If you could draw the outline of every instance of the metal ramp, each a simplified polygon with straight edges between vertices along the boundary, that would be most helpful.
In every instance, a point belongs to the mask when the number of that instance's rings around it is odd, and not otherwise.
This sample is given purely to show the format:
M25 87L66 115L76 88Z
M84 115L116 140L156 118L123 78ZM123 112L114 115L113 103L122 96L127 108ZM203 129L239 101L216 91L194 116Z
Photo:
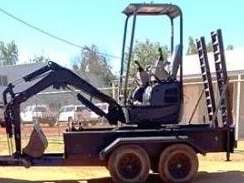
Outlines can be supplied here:
M218 108L220 108L223 126L227 128L226 140L227 144L226 149L226 160L230 162L230 152L229 145L231 141L230 134L230 126L232 125L233 121L232 109L233 107L232 101L233 95L233 89L232 85L229 84L229 81L227 73L225 57L224 50L222 35L222 33L220 29L216 30L218 31L212 32L211 33L211 37L212 41L214 58L216 73L216 77L220 98Z
M214 94L212 80L211 75L208 58L206 48L205 38L203 37L201 37L198 41L198 39L196 40L198 53L199 57L201 70L203 82L204 90L206 99L207 109L209 121L212 127L218 127L218 122L216 114L216 107Z
M220 29L216 30L218 31L212 32L211 31L211 36L213 48L214 60L216 72L216 77L220 98L220 102L218 108L219 108L221 112L222 120L224 126L230 126L232 123L232 102L231 98L232 92L230 86L228 82L228 77L227 73L225 57L224 50L222 35L222 33Z
M202 38L196 40L198 53L199 57L202 76L203 81L206 100L208 115L210 124L214 124L214 127L218 127L217 113L219 109L221 112L222 122L224 126L229 126L233 123L232 116L232 89L228 82L228 78L225 59L223 41L222 37L222 33L220 29L216 30L218 31L211 32L211 36L213 48L214 61L216 73L216 79L220 97L220 101L216 107L211 74L209 64L206 47L205 38L201 37Z

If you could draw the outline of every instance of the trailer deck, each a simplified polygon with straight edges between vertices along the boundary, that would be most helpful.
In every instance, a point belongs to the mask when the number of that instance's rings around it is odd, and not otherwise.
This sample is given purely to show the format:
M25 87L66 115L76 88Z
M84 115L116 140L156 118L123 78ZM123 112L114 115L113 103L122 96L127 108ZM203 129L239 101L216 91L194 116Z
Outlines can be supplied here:
M118 128L110 127L112 128L90 129L84 129L81 131L66 131L63 133L64 143L64 152L58 153L44 153L42 157L37 158L33 158L26 156L15 158L11 156L2 156L0 159L0 165L13 165L36 166L92 166L98 165L103 166L107 164L107 159L112 151L121 145L130 143L131 144L138 145L138 144L146 150L151 158L157 157L165 146L174 144L175 143L179 143L186 144L192 147L196 152L204 155L211 152L222 152L233 153L235 145L234 140L235 137L234 132L234 128L219 128L213 129L207 124L192 124L190 125L182 125L166 126L156 129L138 129L137 127L127 126ZM229 144L222 144L230 137Z

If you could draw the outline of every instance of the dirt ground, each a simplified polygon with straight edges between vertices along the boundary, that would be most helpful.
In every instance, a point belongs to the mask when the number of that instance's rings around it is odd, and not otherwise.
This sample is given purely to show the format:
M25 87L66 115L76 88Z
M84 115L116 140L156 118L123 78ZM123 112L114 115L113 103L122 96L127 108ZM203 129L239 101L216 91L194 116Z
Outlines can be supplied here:
M3 183L113 183L110 177L108 172L105 168L101 167L52 167L33 167L26 169L23 167L0 167L0 182ZM200 164L199 171L196 177L191 183L222 183L227 182L240 183L244 183L244 157L242 161L233 160L230 162L218 161L204 160L200 160ZM147 183L156 183L161 182L157 175L151 174L148 179Z
M31 167L27 169L23 167L4 167L0 166L0 183L113 183L110 177L108 172L105 168L101 167ZM236 149L234 154L231 154L231 161L225 161L225 153L209 154L205 156L199 155L199 169L198 173L196 177L191 183L226 183L224 182L243 183L244 181L244 141L240 141L238 144L238 148ZM156 174L150 174L147 183L156 183L161 182ZM0 154L7 151L3 149L4 141L0 137ZM2 130L0 130L1 135Z

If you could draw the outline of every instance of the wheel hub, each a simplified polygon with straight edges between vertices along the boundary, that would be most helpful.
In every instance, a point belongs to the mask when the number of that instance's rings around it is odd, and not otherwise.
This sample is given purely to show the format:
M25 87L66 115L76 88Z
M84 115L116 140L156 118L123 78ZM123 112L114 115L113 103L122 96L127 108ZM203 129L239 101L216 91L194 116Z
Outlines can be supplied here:
M127 178L130 179L134 178L140 173L141 169L141 164L140 160L136 155L132 154L127 154L122 158L121 159L119 163L119 168L118 170L119 172L122 176Z
M168 168L171 173L172 176L176 178L185 178L189 173L191 169L191 165L189 157L188 157L183 154L177 154L171 158L169 164Z

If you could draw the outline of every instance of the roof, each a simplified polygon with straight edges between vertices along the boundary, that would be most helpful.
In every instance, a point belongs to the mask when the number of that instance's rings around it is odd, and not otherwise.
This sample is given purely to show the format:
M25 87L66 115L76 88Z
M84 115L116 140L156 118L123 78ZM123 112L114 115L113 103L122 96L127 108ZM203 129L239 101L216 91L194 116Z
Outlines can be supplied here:
M0 75L2 76L6 75L8 78L8 83L12 83L17 86L13 89L16 91L22 91L22 90L27 88L30 84L29 82L22 82L20 85L21 80L23 77L24 76L46 65L46 63L31 63L27 64L23 64L13 65L4 66L0 67ZM1 86L0 89L1 94L6 87L6 86ZM32 82L31 84L33 84Z
M0 67L0 75L3 76L7 76L7 81L8 83L12 83L14 86L14 93L22 92L29 88L31 86L32 86L42 78L40 77L36 77L38 78L30 82L25 82L23 78L27 75L47 65L47 63L29 63L27 64L21 64L4 66ZM103 83L100 76L94 74L88 73L85 75L80 76L89 82L94 86L98 88L102 86ZM42 93L56 91L52 86L51 86L41 91ZM7 87L8 86L0 86L0 94L1 96L3 92ZM2 102L2 96L0 98L0 102ZM45 76L45 75L46 74L42 75ZM61 88L60 91L62 90Z
M170 4L151 4L143 3L139 3L137 4L131 4L126 7L122 12L123 13L128 16L130 16L134 14L136 11L137 15L167 15L171 18L175 18L182 14L181 8L176 5Z
M244 69L244 48L237 48L239 49L229 50L225 50L225 56L227 71L233 73L234 70L236 74L241 73L243 73ZM200 64L198 55L188 55L183 57L183 74L186 75L193 75L200 74L201 72L200 68ZM211 51L209 54L208 52L208 57L210 68L210 72L215 72L214 59L213 54Z

